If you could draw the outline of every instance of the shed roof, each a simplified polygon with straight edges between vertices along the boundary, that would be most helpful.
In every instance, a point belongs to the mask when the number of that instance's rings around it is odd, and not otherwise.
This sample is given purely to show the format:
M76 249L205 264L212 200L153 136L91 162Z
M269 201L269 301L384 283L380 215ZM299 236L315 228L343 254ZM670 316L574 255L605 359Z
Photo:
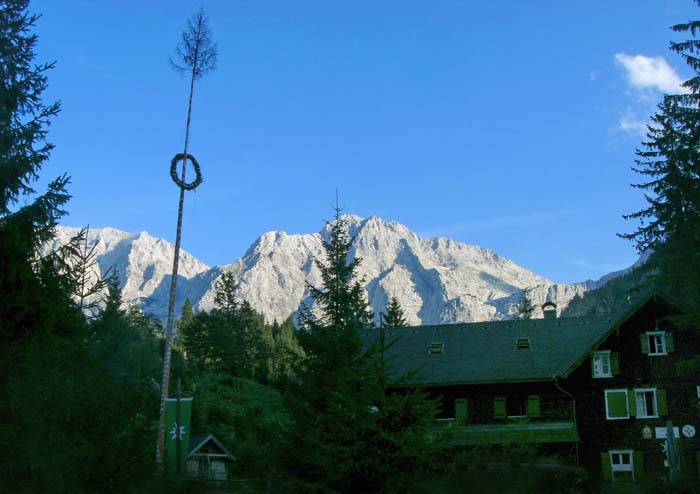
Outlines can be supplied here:
M197 453L203 446L209 442L212 442L221 452L221 454L228 456L231 460L235 460L235 458L218 440L214 435L210 433L200 434L191 435L188 447L188 457L189 457Z

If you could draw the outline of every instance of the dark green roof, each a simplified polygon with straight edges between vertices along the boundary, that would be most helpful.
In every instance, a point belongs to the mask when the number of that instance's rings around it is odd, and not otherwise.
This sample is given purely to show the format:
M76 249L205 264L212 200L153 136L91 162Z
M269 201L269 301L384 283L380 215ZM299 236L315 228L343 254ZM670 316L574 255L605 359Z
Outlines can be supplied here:
M397 376L420 367L417 377L406 384L438 385L530 381L548 381L568 375L594 347L603 341L614 327L619 318L610 316L599 317L517 320L394 328L386 329L386 342L396 340L387 354L393 373ZM371 329L364 332L365 344L370 345L378 338L379 329ZM529 338L529 349L516 348L518 338ZM442 343L442 353L430 353L431 343Z

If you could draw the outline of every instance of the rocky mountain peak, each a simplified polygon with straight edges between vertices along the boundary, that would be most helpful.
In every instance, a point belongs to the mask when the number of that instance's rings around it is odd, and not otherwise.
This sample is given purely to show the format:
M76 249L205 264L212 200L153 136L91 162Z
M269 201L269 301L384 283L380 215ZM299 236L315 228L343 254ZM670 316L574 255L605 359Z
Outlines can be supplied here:
M364 218L354 215L343 215L354 241L350 254L363 259L357 273L364 280L368 300L378 316L392 295L398 297L411 324L426 324L506 319L518 316L524 295L536 306L548 301L554 301L561 311L575 295L582 295L592 283L556 284L489 250L455 241L446 237L422 238L402 224L375 216ZM223 272L231 271L239 281L238 294L240 300L246 300L269 321L282 321L295 313L300 303L308 297L307 283L320 286L320 274L313 261L323 255L322 238L328 238L329 226L325 225L318 233L291 235L283 231L266 232L253 242L243 257L223 266L207 266L186 251L181 251L177 304L177 313L187 297L198 310L212 310L216 282ZM103 272L113 265L119 272L124 300L129 303L139 303L144 310L165 319L174 245L143 231L133 235L111 228L91 229L89 241L98 245L99 270ZM59 227L57 238L49 248L65 242L77 232L77 228Z

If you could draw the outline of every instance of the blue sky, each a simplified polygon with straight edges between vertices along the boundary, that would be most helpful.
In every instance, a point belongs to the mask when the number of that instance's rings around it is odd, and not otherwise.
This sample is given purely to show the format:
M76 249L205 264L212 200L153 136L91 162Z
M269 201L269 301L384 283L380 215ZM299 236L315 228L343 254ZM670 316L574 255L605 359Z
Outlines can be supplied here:
M337 187L346 213L397 220L422 235L445 236L487 248L557 282L572 282L600 276L633 263L636 258L634 247L615 235L635 228L620 215L640 209L644 198L628 185L638 179L630 169L645 121L664 92L673 92L691 72L668 48L669 40L680 38L668 26L700 17L700 10L689 0L419 2L415 1L223 1L205 1L219 52L219 68L196 84L190 149L201 164L205 183L186 198L183 247L208 264L233 263L262 232L275 229L295 233L317 232L331 215ZM41 175L43 182L65 171L73 177L67 225L109 226L174 239L178 190L168 177L170 158L183 147L188 81L171 70L168 62L188 17L201 3L175 0L167 2L35 0L29 8L44 15L37 26L39 61L57 60L45 98L62 100L62 111L51 128L50 139L57 147Z

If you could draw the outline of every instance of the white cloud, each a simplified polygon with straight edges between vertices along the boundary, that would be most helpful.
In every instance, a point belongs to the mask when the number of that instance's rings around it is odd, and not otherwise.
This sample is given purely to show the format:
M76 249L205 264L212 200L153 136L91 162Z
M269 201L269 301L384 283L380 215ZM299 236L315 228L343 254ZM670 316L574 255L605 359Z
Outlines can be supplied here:
M629 100L627 109L621 114L615 129L623 132L634 138L645 137L647 132L647 126L650 122L649 115L653 114L663 93L671 94L688 93L687 89L680 86L685 81L674 68L661 56L653 57L640 54L634 55L629 55L625 53L617 53L614 57L615 63L624 70L628 87L626 95Z
M648 118L643 118L638 115L628 113L621 118L619 124L620 130L632 135L643 137L645 137L648 130L647 126L649 122Z
M614 60L625 69L628 82L632 88L639 90L653 89L667 93L684 93L688 91L680 86L683 80L680 76L666 61L662 56L652 57L644 55L630 55L623 53L617 53Z

